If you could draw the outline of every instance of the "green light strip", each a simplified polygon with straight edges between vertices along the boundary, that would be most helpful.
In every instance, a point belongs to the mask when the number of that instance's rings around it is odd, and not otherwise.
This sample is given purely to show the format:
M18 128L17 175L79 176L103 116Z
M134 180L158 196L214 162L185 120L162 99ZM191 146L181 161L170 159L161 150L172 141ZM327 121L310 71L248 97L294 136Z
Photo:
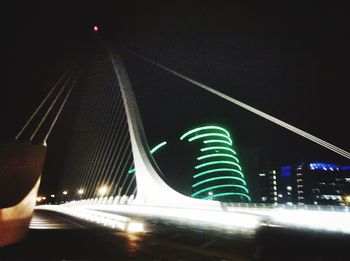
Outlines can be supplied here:
M232 147L232 140L228 131L223 128L215 126L206 126L193 129L180 136L180 140L187 139L188 142L197 141L202 141L205 146L210 146L199 149L204 155L197 157L197 161L204 160L194 167L194 168L202 171L194 175L193 179L199 181L191 186L194 188L202 184L203 184L202 189L192 194L192 197L196 197L204 199L211 199L231 195L241 196L246 197L250 202L249 192L246 187L247 185L236 151ZM213 195L208 196L204 193L211 190L215 190L209 193ZM222 188L227 188L219 190L221 193L217 194L215 189L219 189ZM224 180L221 182L214 182L218 180ZM228 176L223 176L226 172ZM230 181L228 180L235 180L235 182Z
M240 188L244 190L248 193L249 193L248 189L245 187L240 185L228 184L221 184L223 185L212 186L201 190L196 192L190 196L194 197L204 192L214 189L228 187L236 187Z
M208 147L200 149L201 151L216 150L220 150L218 149L225 150L229 151L236 155L236 153L233 149L221 146L215 146L211 147Z
M241 178L229 176L222 176L220 177L216 177L203 180L196 183L192 185L192 187L196 187L202 184L212 181L226 179L230 179L237 180L241 182L242 182L243 185L247 185L246 184L245 180L244 180Z
M244 177L244 176L242 172L238 170L229 168L217 168L219 169L206 170L208 171L201 172L193 176L193 178L195 178L211 173L218 172L222 172L226 171L235 172L239 174L243 179Z
M238 164L239 162L238 158L232 155L223 153L216 153L214 154L210 154L202 156L197 158L197 160L200 160L213 157L226 157L233 158Z
M167 143L168 142L164 141L162 142L151 149L150 152L152 154L159 150L159 149L167 144ZM129 174L135 173L135 168L133 168L129 170L128 173Z
M223 128L216 126L206 126L204 127L200 127L189 131L184 134L180 137L180 140L182 140L189 135L195 132L203 130L213 129L220 130L226 133L227 137L230 137L230 135L228 131Z
M224 143L228 145L233 145L227 141L221 140L206 140L202 142L206 144L209 143Z
M162 142L154 147L154 148L151 149L150 153L152 154L158 150L162 147L168 143L165 141L163 142Z
M237 166L240 171L242 170L241 166L238 164L231 161L213 161L205 163L195 166L195 169L197 169L208 166L212 165L221 164L229 164Z
M223 134L219 133L205 133L207 134L203 134L197 135L189 139L188 141L191 142L198 139L205 138L203 137L216 136L226 138L230 144L228 145L232 145L232 140L230 138Z
M246 197L250 202L251 200L251 199L248 195L241 193L228 192L226 193L222 193L210 196L208 196L202 199L208 200L206 199L211 199L224 196L231 195L237 195Z

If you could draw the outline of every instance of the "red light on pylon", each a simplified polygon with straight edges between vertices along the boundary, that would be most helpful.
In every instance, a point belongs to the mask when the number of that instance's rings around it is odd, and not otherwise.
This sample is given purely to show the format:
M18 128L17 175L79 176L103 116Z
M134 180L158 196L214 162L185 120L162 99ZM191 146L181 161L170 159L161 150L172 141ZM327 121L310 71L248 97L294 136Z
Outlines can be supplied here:
M94 32L98 32L99 30L98 26L93 26L93 30Z

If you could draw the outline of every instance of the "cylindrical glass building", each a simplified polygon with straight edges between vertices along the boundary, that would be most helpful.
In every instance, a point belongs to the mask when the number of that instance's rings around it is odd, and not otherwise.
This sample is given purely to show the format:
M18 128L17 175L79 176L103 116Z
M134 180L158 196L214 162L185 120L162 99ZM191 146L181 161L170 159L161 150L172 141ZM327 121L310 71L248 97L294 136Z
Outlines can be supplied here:
M188 131L179 138L182 140L187 140L188 142L198 144L199 150L199 154L196 160L196 164L194 167L195 172L193 176L192 193L192 197L200 199L225 201L228 202L250 202L251 200L245 179L236 150L234 149L232 139L230 133L225 129L220 126L202 126Z

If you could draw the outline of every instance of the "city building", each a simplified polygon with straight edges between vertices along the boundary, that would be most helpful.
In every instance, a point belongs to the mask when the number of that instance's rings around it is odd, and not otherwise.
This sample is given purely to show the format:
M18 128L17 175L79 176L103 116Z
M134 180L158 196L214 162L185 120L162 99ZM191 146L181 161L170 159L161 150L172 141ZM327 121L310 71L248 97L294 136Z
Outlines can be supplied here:
M276 170L271 170L269 171L261 171L259 174L259 179L260 197L260 201L263 203L267 203L271 204L273 203L277 203L278 200L277 195L277 191Z
M230 134L226 129L218 126L202 126L188 131L179 138L190 143L198 149L195 162L192 187L192 197L208 200L216 200L228 202L250 202L251 200L242 168Z
M349 205L350 201L350 166L342 166L334 164L319 162L311 162L307 163L301 163L294 165L283 166L269 171L264 171L259 173L260 194L260 202L265 203L271 203L307 205Z

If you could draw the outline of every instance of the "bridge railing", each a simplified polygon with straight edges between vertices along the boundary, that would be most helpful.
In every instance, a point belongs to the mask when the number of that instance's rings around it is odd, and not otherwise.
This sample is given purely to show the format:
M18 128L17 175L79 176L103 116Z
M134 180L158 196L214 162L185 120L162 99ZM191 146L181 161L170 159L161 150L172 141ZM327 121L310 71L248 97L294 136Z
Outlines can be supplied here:
M350 212L350 206L343 206L321 205L300 205L278 204L254 203L225 202L221 202L222 209L239 208L247 208L251 209L255 208L260 209L275 209L298 210L326 211L337 212ZM87 199L80 200L76 200L65 203L65 205L70 206L95 205L127 205L132 203L134 199L134 195L130 196L124 195L122 196L98 197Z
M277 204L255 203L246 203L226 202L222 202L221 204L223 208L236 207L253 208L257 208L278 209L290 209L297 210L295 209L308 210L314 210L329 211L346 212L350 212L350 210L349 206L344 206L322 205L303 205Z

